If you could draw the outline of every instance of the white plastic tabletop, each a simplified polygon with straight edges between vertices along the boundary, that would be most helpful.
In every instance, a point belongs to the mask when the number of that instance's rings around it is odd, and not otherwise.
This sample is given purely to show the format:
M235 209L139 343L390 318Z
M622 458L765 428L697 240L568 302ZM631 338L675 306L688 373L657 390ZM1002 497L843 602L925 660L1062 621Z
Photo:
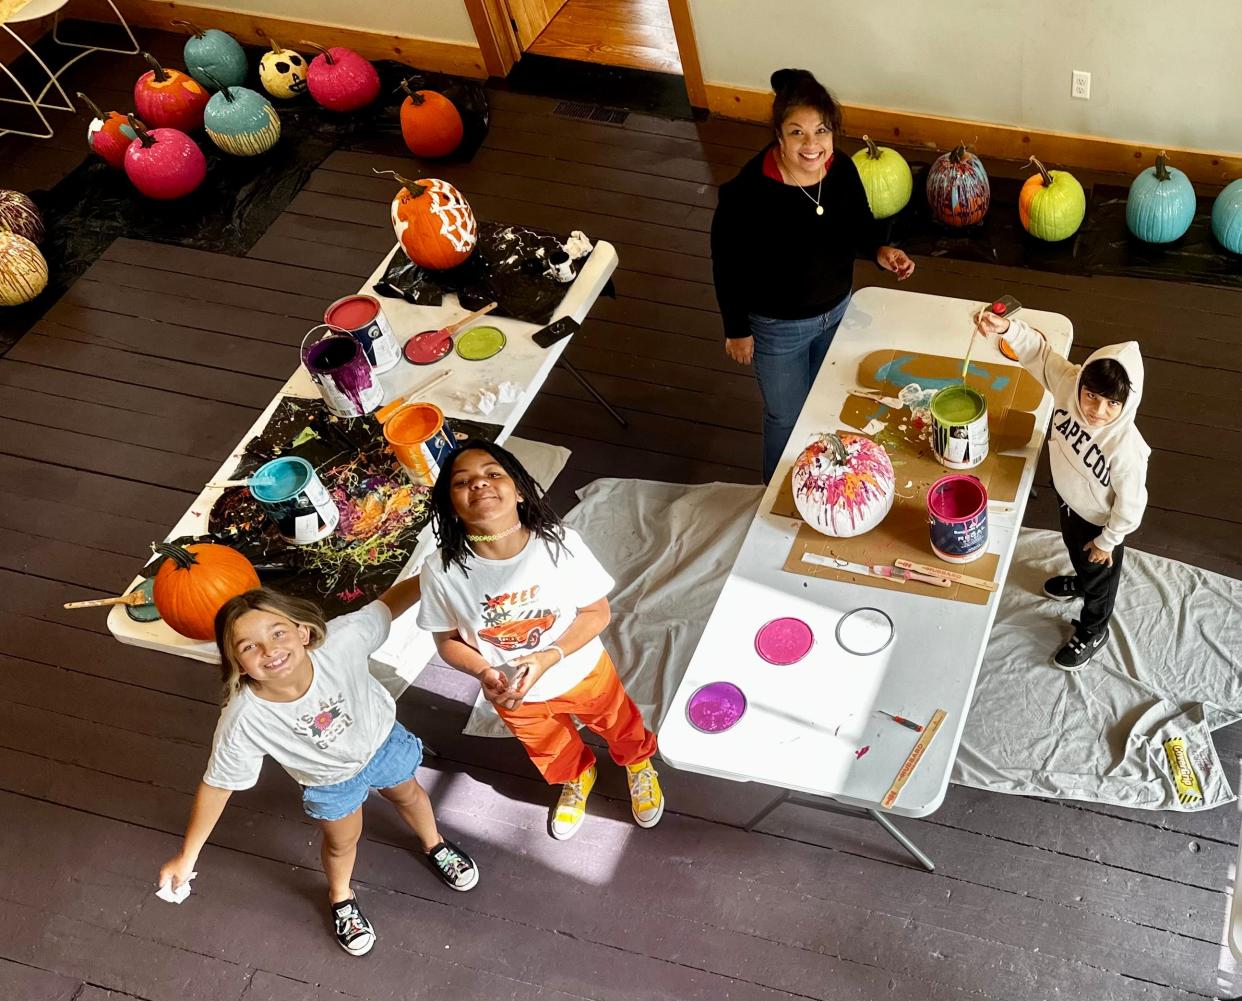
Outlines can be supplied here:
M963 357L978 302L874 287L856 291L686 672L658 732L662 757L679 768L739 781L757 781L865 808L877 808L919 735L875 713L879 708L924 724L941 707L948 716L890 812L917 818L935 811L944 798L1000 592L978 605L790 573L782 569L800 522L768 513L792 464L814 433L840 429L839 415L864 355L882 348ZM1005 579L1051 411L1048 394L1038 408L1013 509L989 514L989 551L999 553L998 582ZM687 702L699 687L717 681L733 682L747 695L747 710L732 728L717 734L703 734L687 722ZM797 616L810 625L816 638L810 653L795 665L778 667L767 664L755 653L754 636L765 623L780 616ZM884 610L896 626L892 642L882 652L865 657L848 654L835 642L836 625L847 611L867 606ZM1057 351L1068 352L1073 326L1062 314L1026 309L1022 317L1045 333ZM974 344L973 359L1012 364L980 338Z
M447 370L451 375L417 399L435 403L448 417L466 418L503 425L497 442L507 440L571 339L567 337L545 350L531 341L539 325L493 315L482 321L505 332L506 348L487 361L466 361L454 353L431 366L415 366L403 361L380 377L388 403ZM111 608L107 627L120 642L214 663L219 659L214 643L191 640L176 633L162 621L143 623L132 620L121 605ZM618 255L610 243L599 241L557 309L553 319L569 316L582 323L618 265ZM395 621L388 641L372 658L381 666L410 680L411 673L426 664L433 650L431 639L416 628L412 612ZM382 309L401 343L417 332L442 327L466 313L451 296L439 307L418 306L399 299L381 299ZM248 442L263 430L283 396L318 398L318 391L304 367L300 365L211 479L225 480L233 471ZM467 414L462 410L463 397L484 384L511 381L523 389L512 404L500 404L487 416ZM169 533L167 539L206 532L209 512L221 488L205 488ZM423 532L412 557L400 575L404 578L417 571L435 541L429 528ZM385 270L387 255L360 290L367 293Z

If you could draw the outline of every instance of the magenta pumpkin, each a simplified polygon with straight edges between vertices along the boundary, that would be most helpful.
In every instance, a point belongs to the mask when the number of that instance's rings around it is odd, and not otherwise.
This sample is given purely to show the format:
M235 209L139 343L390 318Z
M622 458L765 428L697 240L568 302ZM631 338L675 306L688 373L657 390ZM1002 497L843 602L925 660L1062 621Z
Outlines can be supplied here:
M104 112L82 92L77 92L77 97L86 104L94 116L87 129L87 142L91 151L99 156L113 169L123 170L126 150L135 137L129 128L126 116L115 111Z
M0 189L0 231L9 231L25 238L36 245L42 242L45 232L43 220L35 203L23 193L13 190Z
M337 112L355 111L371 103L378 96L380 88L379 76L373 65L355 51L344 47L325 49L313 42L303 41L305 45L318 49L321 54L312 59L307 72L307 86L313 99L324 107Z
M182 71L165 69L148 53L142 53L152 69L139 78L134 87L134 100L137 117L152 127L176 129L187 132L203 127L203 113L210 96L198 82Z
M180 198L192 192L202 183L206 173L206 160L201 150L184 132L169 128L158 128L149 131L131 116L128 123L138 136L131 144L126 154L125 171L130 180L141 193L152 199L169 200Z

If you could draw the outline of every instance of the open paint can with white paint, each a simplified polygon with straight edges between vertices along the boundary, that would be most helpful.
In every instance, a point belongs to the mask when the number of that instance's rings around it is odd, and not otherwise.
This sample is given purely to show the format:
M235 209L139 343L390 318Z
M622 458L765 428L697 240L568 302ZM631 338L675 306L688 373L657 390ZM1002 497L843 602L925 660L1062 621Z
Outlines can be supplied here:
M932 440L933 452L940 463L948 468L962 470L974 468L984 461L988 454L989 440L987 402L980 393L963 384L953 384L942 389L933 396L930 407L932 422Z

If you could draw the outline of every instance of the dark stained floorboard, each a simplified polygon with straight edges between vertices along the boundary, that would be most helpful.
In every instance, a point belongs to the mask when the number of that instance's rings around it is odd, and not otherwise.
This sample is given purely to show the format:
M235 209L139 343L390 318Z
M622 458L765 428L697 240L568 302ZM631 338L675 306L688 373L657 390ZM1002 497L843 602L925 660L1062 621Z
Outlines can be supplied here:
M903 825L939 862L935 876L916 870L875 824L784 805L751 834L738 829L775 791L663 769L671 811L653 832L634 828L618 770L604 766L587 825L575 841L555 844L544 833L549 792L511 742L463 737L469 679L429 669L398 712L436 750L423 774L445 830L477 853L484 881L468 896L442 889L409 852L409 840L381 801L370 803L357 877L381 943L365 964L347 959L327 939L317 847L294 785L273 766L229 808L202 860L194 897L175 909L150 896L155 866L175 848L215 725L218 681L213 667L116 644L99 613L64 611L63 602L121 588L294 367L298 340L331 300L356 290L393 246L387 206L395 187L369 171L410 166L379 141L332 154L245 259L121 238L0 362L0 714L0 998L285 1001L337 998L615 999L657 1001L901 998L1012 1001L1062 996L1120 1000L1223 997L1217 969L1239 822L1233 809L1182 815L1002 796L953 787L941 811ZM634 114L620 127L552 117L553 101L492 90L492 133L472 163L434 168L465 191L481 217L566 231L578 228L618 246L617 299L602 299L567 355L630 420L622 430L565 370L554 371L518 432L574 450L551 495L566 510L576 489L598 476L756 483L760 405L753 377L723 356L706 244L716 187L767 140L764 128L730 121L675 122ZM1075 322L1075 361L1102 344L1137 339L1149 364L1140 424L1152 445L1151 506L1135 545L1212 570L1242 576L1238 495L1242 447L1235 411L1242 388L1242 295L1232 290L1121 278L1094 279L925 257L906 289L981 300L1004 288L1032 307L1065 312ZM75 167L77 122L46 146L0 139L0 184ZM1044 459L1025 523L1053 528L1057 516ZM1242 727L1216 734L1230 776L1242 755ZM100 68L87 75L103 103L124 98ZM856 285L892 283L871 264L858 264ZM966 323L946 336L945 353L960 354ZM180 39L153 36L175 63Z

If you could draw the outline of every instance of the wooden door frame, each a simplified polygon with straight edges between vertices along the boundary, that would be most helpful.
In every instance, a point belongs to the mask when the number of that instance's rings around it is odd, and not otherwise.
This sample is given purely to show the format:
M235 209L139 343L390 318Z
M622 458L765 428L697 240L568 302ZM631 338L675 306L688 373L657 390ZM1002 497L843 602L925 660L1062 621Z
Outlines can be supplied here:
M488 73L493 76L505 77L521 57L522 53L507 5L506 0L464 0ZM701 68L689 0L668 0L686 88L690 104L696 108L708 108L708 98Z

